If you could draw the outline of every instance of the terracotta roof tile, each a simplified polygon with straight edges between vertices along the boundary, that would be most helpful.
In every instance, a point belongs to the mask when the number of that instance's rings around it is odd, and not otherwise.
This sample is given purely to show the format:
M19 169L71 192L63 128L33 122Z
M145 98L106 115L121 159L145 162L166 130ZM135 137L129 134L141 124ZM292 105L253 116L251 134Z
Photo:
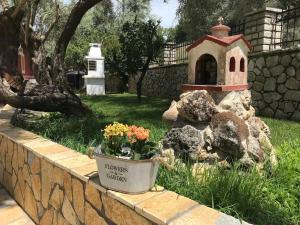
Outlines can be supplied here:
M214 42L223 46L228 46L240 39L242 39L245 43L249 49L250 51L251 49L251 44L246 40L242 34L238 34L240 35L235 35L222 38L221 39L217 37L211 35L207 35L197 40L185 50L188 51L189 51L197 46L203 42L203 41L208 40Z

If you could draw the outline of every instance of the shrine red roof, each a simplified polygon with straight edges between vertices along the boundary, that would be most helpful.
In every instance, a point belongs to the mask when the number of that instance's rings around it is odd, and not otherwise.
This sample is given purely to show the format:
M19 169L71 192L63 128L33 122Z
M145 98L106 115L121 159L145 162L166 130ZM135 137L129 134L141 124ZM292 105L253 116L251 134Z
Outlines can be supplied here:
M237 41L241 39L242 39L249 49L250 51L251 49L251 44L246 40L242 34L238 34L240 35L226 36L228 37L219 38L211 35L207 35L197 40L186 49L186 51L189 51L197 46L206 40L214 42L223 46L228 46Z

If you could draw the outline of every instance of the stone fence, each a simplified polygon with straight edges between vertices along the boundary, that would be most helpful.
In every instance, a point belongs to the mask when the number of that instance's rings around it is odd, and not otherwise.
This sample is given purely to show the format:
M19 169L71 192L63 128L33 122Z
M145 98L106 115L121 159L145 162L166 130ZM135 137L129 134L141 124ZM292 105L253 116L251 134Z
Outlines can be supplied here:
M290 49L286 50L276 50L267 52L253 53L249 55L248 76L253 99L253 105L259 115L284 119L290 119L300 121L300 49ZM143 83L142 90L143 95L167 98L172 99L177 99L182 92L182 84L187 83L187 64L178 64L180 65L175 65L151 68L148 72ZM131 92L135 92L133 79L131 80L130 89Z
M252 94L253 105L259 113L260 115L284 119L300 120L300 49L296 50L277 50L275 51L258 53L250 55L249 60L248 72L249 82Z
M100 185L95 160L77 152L27 131L11 126L9 122L13 112L12 108L1 112L0 117L0 182L11 195L25 211L37 224L46 225L84 225L152 225L156 224L165 225L198 225L202 224L219 225L231 225L248 224L200 204L192 200L167 190L149 192L137 195L129 195L107 190Z
M183 63L185 64L180 64L157 67L151 68L147 73L144 79L142 87L142 91L143 95L147 96L158 97L173 99L178 99L178 98L182 91L182 85L188 81L187 72L187 64ZM136 92L135 80L132 77L129 82L129 92L134 93Z

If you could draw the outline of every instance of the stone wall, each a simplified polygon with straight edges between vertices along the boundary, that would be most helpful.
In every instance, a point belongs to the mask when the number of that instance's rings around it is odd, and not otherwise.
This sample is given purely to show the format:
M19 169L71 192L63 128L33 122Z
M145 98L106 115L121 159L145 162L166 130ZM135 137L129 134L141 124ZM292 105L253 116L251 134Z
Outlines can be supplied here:
M253 105L258 111L260 115L285 119L300 120L300 49L296 50L278 50L270 52L253 54L249 57L249 82L252 92Z
M278 50L266 52L254 53L250 54L248 66L248 80L253 99L253 105L255 108L258 115L260 115L282 119L290 119L300 121L300 49ZM174 99L177 99L182 92L181 88L182 84L187 83L187 64L176 65L154 68L150 69L143 84L143 95ZM131 79L130 90L131 92L135 92L135 86L133 81Z
M144 79L142 87L142 94L146 96L159 97L173 99L177 99L182 91L182 84L187 83L187 64L180 64L176 65L172 65L159 67L150 68L147 74ZM129 90L131 93L135 93L136 88L134 79L132 77L129 83Z
M276 14L283 11L282 9L266 7L257 11L251 12L247 14L243 17L244 21L244 33L245 37L251 44L252 48L252 52L256 52L267 51L273 50L275 48L275 44L281 42L281 34L282 36L281 27L282 25L279 23L275 23L276 19ZM279 46L276 47L279 48Z
M153 191L138 195L129 195L107 190L100 185L95 160L65 147L22 129L10 126L9 121L13 113L13 109L4 109L0 114L0 183L11 195L25 211L37 224L46 225L115 225L152 225L156 224L165 225L190 225L194 224L229 225L237 225L242 223L238 220L170 191ZM250 224L241 222L245 225Z

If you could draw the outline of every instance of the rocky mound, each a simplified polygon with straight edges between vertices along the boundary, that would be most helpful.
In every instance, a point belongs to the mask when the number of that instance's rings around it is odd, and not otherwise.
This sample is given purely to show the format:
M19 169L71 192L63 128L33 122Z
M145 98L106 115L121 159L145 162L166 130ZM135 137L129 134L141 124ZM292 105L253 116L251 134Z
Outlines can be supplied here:
M272 164L276 164L276 159L274 150L269 140L270 132L266 124L259 118L255 116L255 111L251 104L251 94L249 90L223 93L209 93L206 91L196 91L185 93L181 96L178 102L173 101L171 107L163 115L164 120L172 123L173 127L166 135L162 142L165 151L172 152L177 156L187 158L204 165L214 165L216 164L229 166L233 163L239 161L244 167L250 167L256 165L262 165L265 160L269 159Z

